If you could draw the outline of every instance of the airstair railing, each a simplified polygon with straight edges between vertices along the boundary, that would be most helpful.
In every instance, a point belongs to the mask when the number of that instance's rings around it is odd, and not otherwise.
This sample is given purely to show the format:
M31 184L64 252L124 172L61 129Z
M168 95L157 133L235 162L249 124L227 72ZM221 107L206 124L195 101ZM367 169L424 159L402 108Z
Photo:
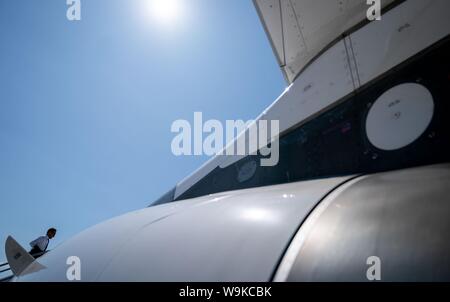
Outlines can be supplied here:
M0 263L0 274L5 273L9 271L11 271L11 269L8 262L4 262L6 263ZM2 278L0 278L0 282L6 282L12 279L15 276L12 274L6 277ZM32 255L36 258L39 257L43 255L49 251L44 252L35 254Z

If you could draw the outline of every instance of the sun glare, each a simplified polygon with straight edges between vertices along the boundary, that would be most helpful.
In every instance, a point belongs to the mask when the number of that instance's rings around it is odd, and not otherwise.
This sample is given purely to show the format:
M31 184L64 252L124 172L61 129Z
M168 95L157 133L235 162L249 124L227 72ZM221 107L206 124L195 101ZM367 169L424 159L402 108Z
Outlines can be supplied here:
M182 16L182 0L147 0L147 8L150 18L155 22L162 25L167 26L172 26L177 23Z

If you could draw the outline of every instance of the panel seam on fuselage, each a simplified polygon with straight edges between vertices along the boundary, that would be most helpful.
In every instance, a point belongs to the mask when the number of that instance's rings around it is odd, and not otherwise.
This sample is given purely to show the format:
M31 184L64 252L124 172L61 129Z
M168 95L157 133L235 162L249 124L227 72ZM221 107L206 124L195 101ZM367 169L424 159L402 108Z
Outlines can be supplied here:
M268 281L269 282L275 282L275 278L282 265L284 259L289 249L297 236L297 235L305 223L308 219L321 204L325 200L334 192L343 186L353 181L355 181L365 176L365 174L358 174L345 180L334 187L324 195L318 201L304 217L296 229L291 236L281 255L277 261L273 271Z

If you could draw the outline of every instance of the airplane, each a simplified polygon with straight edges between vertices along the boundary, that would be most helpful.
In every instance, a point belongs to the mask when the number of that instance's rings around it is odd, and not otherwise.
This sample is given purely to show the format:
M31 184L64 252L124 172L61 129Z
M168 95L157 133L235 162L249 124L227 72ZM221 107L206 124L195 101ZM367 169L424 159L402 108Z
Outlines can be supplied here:
M12 281L67 281L68 258L74 256L80 259L81 281L267 281L271 282L336 281L450 281L450 131L450 56L450 0L382 0L381 21L368 21L366 0L253 0L254 4L287 84L286 90L256 120L279 120L279 164L266 167L258 165L260 155L236 156L216 156L146 208L120 216L87 229L36 260L30 259L23 249L24 259L20 264L19 247L10 239L8 256L11 266L21 265Z

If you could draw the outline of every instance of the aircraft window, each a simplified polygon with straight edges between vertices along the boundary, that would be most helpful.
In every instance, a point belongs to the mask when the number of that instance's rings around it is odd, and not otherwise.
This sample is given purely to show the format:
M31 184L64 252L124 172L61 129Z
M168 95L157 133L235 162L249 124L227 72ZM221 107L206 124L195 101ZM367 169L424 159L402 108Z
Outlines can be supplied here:
M250 160L242 165L239 169L237 178L240 183L244 182L252 178L255 174L257 167L257 162L253 160Z
M412 59L356 93L349 96L333 108L286 134L280 140L280 161L275 167L263 167L259 165L259 156L249 156L225 168L218 167L176 199L181 200L219 192L328 177L373 173L450 161L450 119L448 118L450 101L449 81L450 63L450 38L426 52ZM382 118L385 113L393 114L393 121L387 122ZM382 108L391 105L402 109L389 111Z

